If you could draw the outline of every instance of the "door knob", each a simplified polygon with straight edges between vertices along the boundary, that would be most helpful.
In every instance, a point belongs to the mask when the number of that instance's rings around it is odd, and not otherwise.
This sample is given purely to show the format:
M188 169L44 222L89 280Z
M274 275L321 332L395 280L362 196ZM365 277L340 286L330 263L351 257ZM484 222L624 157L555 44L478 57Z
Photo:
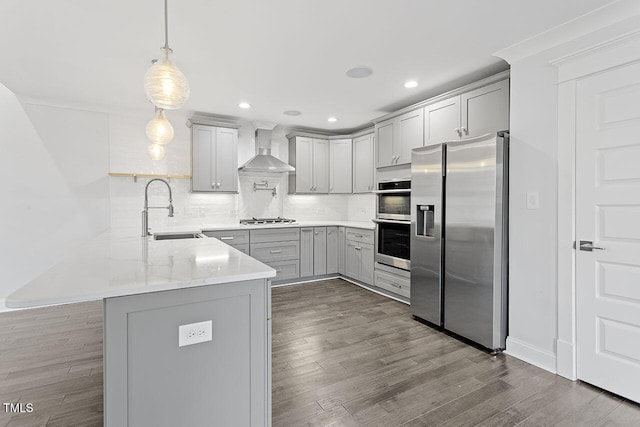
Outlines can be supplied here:
M594 250L605 250L605 248L599 247L594 246L592 241L580 241L579 245L579 249L582 251L590 251L590 252Z

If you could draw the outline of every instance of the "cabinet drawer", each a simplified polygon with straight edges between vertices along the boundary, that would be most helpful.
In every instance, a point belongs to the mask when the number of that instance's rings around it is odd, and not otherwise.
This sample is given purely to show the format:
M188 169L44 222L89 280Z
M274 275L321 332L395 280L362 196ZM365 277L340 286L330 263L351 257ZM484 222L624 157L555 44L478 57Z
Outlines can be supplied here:
M276 271L276 277L271 280L275 281L286 280L291 279L295 279L300 277L299 272L299 260L294 260L292 261L287 261L269 262L265 264L275 269Z
M300 232L299 228L276 228L272 229L250 230L250 238L251 244L258 243L278 242L285 241L298 241L300 237Z
M375 286L386 290L407 298L411 297L410 296L410 283L409 279L384 272L377 270L375 272Z
M234 248L248 255L249 255L250 251L250 245L248 244L243 244L239 245L230 245Z
M351 228L346 228L346 239L357 242L363 243L374 244L374 231L372 230L361 229Z
M243 244L249 244L249 230L239 230L217 231L213 231L203 230L202 233L208 237L212 237L222 241L228 244L233 246Z
M291 260L299 260L299 241L293 241L291 242L261 243L250 245L250 256L264 262Z

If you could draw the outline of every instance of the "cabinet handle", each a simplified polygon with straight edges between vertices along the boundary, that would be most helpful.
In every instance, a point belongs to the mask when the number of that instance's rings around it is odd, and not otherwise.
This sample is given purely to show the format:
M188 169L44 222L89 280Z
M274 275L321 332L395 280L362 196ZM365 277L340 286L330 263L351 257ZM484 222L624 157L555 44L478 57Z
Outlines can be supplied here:
M279 269L276 269L276 273L280 273L284 270Z
M333 191L334 187L332 185L330 188L330 191Z
M219 189L221 184L222 183L217 183L217 188Z
M328 231L327 234L330 235L332 234L332 231Z
M355 250L359 250L358 251L362 249L361 247L355 247Z
M211 187L215 189L216 187L216 183L211 183Z
M275 254L282 253L282 250L280 249L278 250L271 250L270 252L271 254Z
M468 131L466 127L461 127L461 132L468 135L469 132Z
M234 237L230 236L232 237L221 237L220 240L234 240Z

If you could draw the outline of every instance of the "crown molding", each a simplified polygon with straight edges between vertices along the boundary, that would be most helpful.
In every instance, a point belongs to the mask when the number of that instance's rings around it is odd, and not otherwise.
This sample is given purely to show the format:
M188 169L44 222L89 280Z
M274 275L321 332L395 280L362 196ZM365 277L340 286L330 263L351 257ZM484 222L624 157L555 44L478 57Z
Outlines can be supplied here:
M493 55L503 59L510 64L563 44L596 31L640 14L640 6L637 0L618 0L613 2L529 38L494 53Z

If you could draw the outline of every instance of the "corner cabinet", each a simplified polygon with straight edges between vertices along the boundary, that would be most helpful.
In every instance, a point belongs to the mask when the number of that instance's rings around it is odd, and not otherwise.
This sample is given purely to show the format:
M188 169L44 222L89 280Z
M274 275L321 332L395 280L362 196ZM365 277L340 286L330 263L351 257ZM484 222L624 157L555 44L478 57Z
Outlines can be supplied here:
M411 150L420 147L424 145L423 131L424 127L423 109L419 108L388 120L377 124L376 129L377 142L376 147L376 167L382 167L409 164L411 161Z
M470 138L509 129L509 79L505 79L429 105L424 108L425 146L436 144L448 141Z
M192 155L192 192L238 192L238 179L237 144L238 133L237 129L217 127L206 125L192 124L191 129Z
M300 194L328 194L330 186L329 164L330 154L330 148L328 140L303 137L294 137L289 140L289 163L296 168L295 172L289 173L289 193Z
M329 193L334 194L351 194L353 190L352 187L352 139L337 139L329 141L330 151L329 173L330 177L330 182Z
M353 193L368 193L374 190L374 157L375 153L374 144L374 138L373 134L369 134L358 137L353 140Z

